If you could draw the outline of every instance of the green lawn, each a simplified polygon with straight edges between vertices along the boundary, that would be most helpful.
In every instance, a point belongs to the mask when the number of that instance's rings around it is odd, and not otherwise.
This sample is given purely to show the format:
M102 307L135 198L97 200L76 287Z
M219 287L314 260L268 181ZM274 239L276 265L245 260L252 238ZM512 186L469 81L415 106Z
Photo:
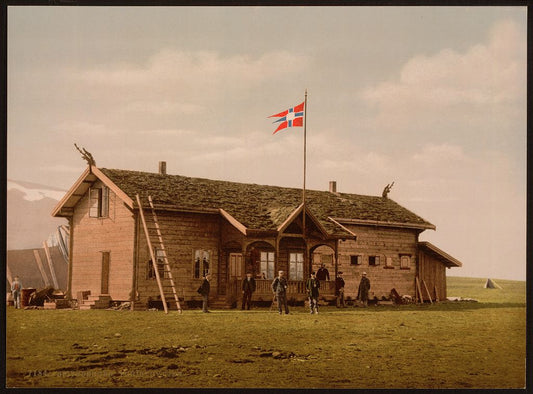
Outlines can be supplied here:
M295 387L326 388L523 388L525 384L526 332L525 282L496 280L504 289L483 289L484 279L449 277L448 296L475 298L480 302L443 303L419 305L337 309L333 307L322 307L319 315L310 315L304 307L294 307L288 316L266 309L217 311L204 315L198 310L186 310L183 314L156 312L54 310L7 310L7 387Z

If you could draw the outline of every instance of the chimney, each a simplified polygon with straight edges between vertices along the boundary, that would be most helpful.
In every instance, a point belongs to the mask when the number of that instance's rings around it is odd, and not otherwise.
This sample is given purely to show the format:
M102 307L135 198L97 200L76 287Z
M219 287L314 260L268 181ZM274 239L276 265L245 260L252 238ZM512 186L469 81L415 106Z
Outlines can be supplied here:
M330 181L329 184L329 192L334 193L336 193L336 181Z
M166 175L166 161L160 161L159 164L159 174L162 175Z

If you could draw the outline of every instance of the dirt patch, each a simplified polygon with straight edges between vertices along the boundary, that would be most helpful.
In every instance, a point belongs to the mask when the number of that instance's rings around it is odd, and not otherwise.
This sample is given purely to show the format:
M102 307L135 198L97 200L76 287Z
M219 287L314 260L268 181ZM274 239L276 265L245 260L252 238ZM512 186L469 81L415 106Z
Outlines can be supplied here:
M231 360L227 360L232 363L242 364L249 363L253 363L254 361L255 360L247 359L235 359Z
M306 354L307 355L299 355L291 351L270 349L264 349L260 347L253 347L252 350L256 353L250 355L263 358L286 359L295 359L304 360L309 359L310 355Z

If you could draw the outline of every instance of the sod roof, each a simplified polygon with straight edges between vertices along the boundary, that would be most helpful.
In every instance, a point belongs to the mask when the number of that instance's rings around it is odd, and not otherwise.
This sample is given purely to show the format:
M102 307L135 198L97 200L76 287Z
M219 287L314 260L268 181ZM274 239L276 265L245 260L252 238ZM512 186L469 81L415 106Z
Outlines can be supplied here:
M166 205L182 209L199 210L223 209L247 228L265 230L276 230L302 203L302 189L195 178L176 175L163 175L156 173L99 168L106 176L134 201L137 192L146 204L147 195L151 195L155 205ZM344 193L333 193L326 191L306 190L306 207L330 235L346 232L331 221L329 217L363 221L369 224L387 224L424 229L435 228L432 224L388 198Z

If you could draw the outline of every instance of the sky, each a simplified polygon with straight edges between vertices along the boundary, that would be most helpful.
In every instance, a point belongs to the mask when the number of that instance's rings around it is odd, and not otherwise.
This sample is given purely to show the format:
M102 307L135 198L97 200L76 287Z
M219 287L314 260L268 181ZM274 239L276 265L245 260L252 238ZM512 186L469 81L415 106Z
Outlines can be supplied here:
M447 275L526 280L526 125L527 7L25 7L9 6L8 11L8 105L7 178L68 189L87 167L73 143L91 151L99 167L158 172L158 161L166 161L168 174L289 187L303 187L303 128L289 128L272 135L276 127L268 117L302 102L307 89L306 135L307 157L306 188L327 191L329 181L336 180L338 192L380 196L385 185L395 181L389 197L435 225L437 231L425 230L420 236L462 262L464 267L447 270Z

